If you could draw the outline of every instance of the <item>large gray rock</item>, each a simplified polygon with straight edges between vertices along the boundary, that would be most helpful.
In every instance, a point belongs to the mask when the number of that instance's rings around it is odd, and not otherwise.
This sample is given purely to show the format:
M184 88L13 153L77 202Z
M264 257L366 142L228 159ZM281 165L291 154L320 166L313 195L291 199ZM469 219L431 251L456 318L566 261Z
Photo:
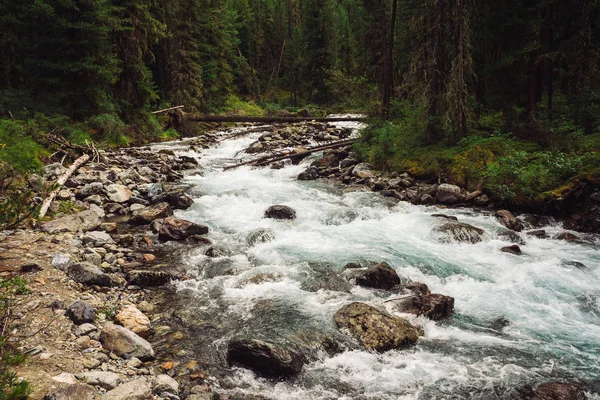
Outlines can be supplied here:
M205 251L205 255L212 258L225 257L231 256L231 251L228 247L220 245L212 245Z
M533 400L585 400L586 398L585 394L582 389L573 384L560 382L550 382L552 383L541 384L535 391L535 396Z
M137 379L123 384L107 392L102 398L104 400L148 400L152 398L152 384L149 378L139 378Z
M143 361L154 359L155 355L153 348L147 341L128 329L112 323L109 323L104 326L100 336L100 340L104 348L112 352L121 357L136 357Z
M83 384L74 384L72 385L66 386L54 389L48 393L44 396L43 400L93 400L101 398L99 394L93 387Z
M373 166L367 163L361 163L356 165L355 165L352 170L352 175L356 177L363 178L367 177L368 174L373 175L371 171L375 168Z
M85 233L82 238L83 244L89 244L95 247L101 247L105 245L114 244L114 240L112 238L108 233L101 231L91 231Z
M141 225L149 224L156 219L160 219L169 217L173 215L173 211L169 204L165 202L161 202L144 208L139 210L134 211L128 223L134 224Z
M403 348L416 342L423 333L422 329L411 324L405 319L382 312L375 308L363 303L354 302L341 308L335 315L334 319L338 327L347 329L366 349L382 352L393 349Z
M86 303L82 301L76 301L70 305L66 311L66 316L70 318L74 324L79 325L93 322L95 315L95 311L93 307Z
M66 272L69 277L77 282L87 285L95 285L103 287L107 287L112 285L110 277L101 270L101 269L94 265L86 262L82 262L71 265Z
M455 222L448 222L441 225L435 226L432 230L432 234L442 243L458 242L475 244L483 241L485 237L485 232L481 229L465 223Z
M59 177L66 172L67 168L66 168L61 164L57 162L58 163L53 163L45 166L43 169L43 176L44 178L49 180L53 180Z
M94 386L98 386L103 388L109 390L113 389L123 382L123 379L117 374L112 372L98 371L91 371L75 374L76 378L85 383Z
M102 194L104 187L102 183L100 182L94 182L85 185L77 191L76 196L76 197L80 199L84 199L90 196L95 195Z
M441 320L450 316L454 309L454 297L446 296L439 294L430 294L428 295L415 295L392 301L392 306L396 311L414 314L418 316L423 315L428 318L434 320Z
M499 210L495 212L496 218L507 228L517 232L523 231L523 224L519 221L516 218L510 211L506 210Z
M272 378L285 378L300 373L304 363L302 357L294 351L275 344L255 339L245 339L243 340L236 340L229 343L227 354L228 363L250 369L259 375Z
M74 263L72 256L67 254L58 253L56 254L55 254L51 262L52 266L60 270L65 271Z
M100 225L100 219L98 214L90 209L76 214L66 216L52 221L40 223L40 228L45 232L51 233L87 231L95 229Z
M401 279L393 268L387 262L383 262L366 268L351 268L346 270L344 274L348 277L351 282L364 287L388 290L401 283Z
M296 218L296 212L290 207L283 205L275 205L270 207L265 211L264 218L281 219L286 219L290 220Z
M169 217L167 218L154 220L152 223L152 227L153 231L158 233L160 240L168 241L169 240L183 240L195 235L203 235L208 233L209 227L173 217Z
M437 201L444 204L454 204L462 202L466 199L459 186L448 184L442 184L437 188L436 197Z
M271 229L267 228L259 228L249 233L246 241L249 246L253 246L260 243L265 243L271 241L275 239L275 233Z
M179 394L179 383L174 379L168 375L162 374L157 376L153 386L153 392L159 394L164 393Z
M128 201L132 197L132 193L130 189L126 186L118 184L110 184L105 189L107 197L114 203L124 203Z

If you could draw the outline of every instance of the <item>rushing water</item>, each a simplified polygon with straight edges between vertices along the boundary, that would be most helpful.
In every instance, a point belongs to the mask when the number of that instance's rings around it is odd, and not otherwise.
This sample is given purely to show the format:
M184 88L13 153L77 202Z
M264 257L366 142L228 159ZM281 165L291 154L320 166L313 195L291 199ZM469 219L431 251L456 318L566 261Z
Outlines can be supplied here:
M187 150L174 148L180 154L199 157L204 173L186 178L194 187L195 205L177 216L210 226L209 239L232 250L231 256L211 259L203 255L206 246L194 249L182 256L194 279L179 284L179 294L199 328L197 352L214 353L215 362L222 364L227 342L234 337L253 337L284 343L295 334L318 331L341 338L345 350L332 356L324 352L314 353L300 376L288 382L271 382L239 368L219 382L223 390L233 389L277 399L476 399L519 398L519 388L548 381L569 380L597 387L600 374L600 257L597 246L523 236L522 257L500 252L500 247L512 244L496 234L504 230L491 214L467 209L448 210L402 203L396 204L372 192L347 192L324 181L302 182L295 178L316 156L280 170L244 167L223 172L222 166L261 135L257 133L237 139L228 140L198 154ZM455 315L448 321L436 322L406 314L398 314L424 327L425 335L413 348L379 354L361 350L335 328L332 315L351 301L361 301L380 307L396 295L353 286L349 292L317 289L336 277L346 263L361 260L388 261L400 275L428 285L432 292L455 297ZM440 220L430 215L439 212L456 216L459 220L485 229L490 239L479 244L439 243L431 235L431 230ZM263 212L273 204L285 204L298 211L296 221L263 220ZM246 235L260 227L272 228L276 237L273 241L249 247ZM561 231L560 225L544 227L550 235ZM575 260L586 267L570 265Z

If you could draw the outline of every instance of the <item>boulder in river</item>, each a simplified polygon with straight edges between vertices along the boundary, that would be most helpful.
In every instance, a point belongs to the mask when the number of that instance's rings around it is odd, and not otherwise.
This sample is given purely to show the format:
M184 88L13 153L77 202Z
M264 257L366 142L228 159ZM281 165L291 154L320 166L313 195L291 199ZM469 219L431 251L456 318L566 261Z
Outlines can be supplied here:
M231 256L231 251L228 247L220 245L212 245L205 251L205 255L212 258L225 257Z
M455 204L463 202L465 200L465 196L462 191L461 188L455 185L447 184L441 184L437 189L436 194L436 198L438 202L445 204Z
M350 281L360 286L364 287L388 290L401 283L401 279L393 268L387 262L382 262L366 268L354 268L348 269L345 273L348 277Z
M366 349L382 352L393 349L402 348L415 343L423 333L421 328L413 325L405 319L395 316L390 315L364 303L355 302L345 306L336 312L334 319L338 327L347 329Z
M585 400L586 398L585 394L582 389L575 385L574 384L558 382L552 382L550 383L543 384L537 387L533 400Z
M275 344L255 339L245 339L241 340L235 340L229 343L227 354L227 360L230 365L238 365L250 369L259 375L271 378L286 378L300 373L303 367L304 361L300 355L294 351Z
M504 252L516 255L522 255L522 252L519 246L515 244L516 245L506 246L501 248L500 250L503 252Z
M483 241L485 234L484 230L465 223L455 222L449 222L436 226L431 231L440 243L458 242L475 244Z
M152 227L153 231L158 233L159 239L164 241L173 240L184 240L194 235L202 235L207 234L209 230L208 227L185 220L180 219L173 217L166 217L168 218L154 220L152 223Z
M101 333L100 340L104 348L112 352L121 357L136 357L143 361L154 359L155 355L153 348L147 341L127 328L111 323L107 323L104 327Z
M87 231L95 229L100 225L100 219L98 214L90 209L76 214L70 215L47 222L40 223L40 228L45 232L52 233L50 234L61 232L70 232Z
M275 235L272 229L266 228L257 228L248 234L246 241L249 246L253 246L260 243L265 243L271 241L275 239Z
M454 298L452 297L439 294L431 294L427 295L415 295L392 301L392 306L396 311L414 314L418 316L423 315L428 318L434 320L441 320L450 316L454 309Z
M503 226L514 231L519 232L523 230L523 224L519 221L517 219L510 211L506 210L499 210L494 213L496 217L500 222Z
M296 218L296 212L290 207L283 205L275 205L270 207L265 211L264 218L279 219L284 219L291 220Z
M162 202L134 211L128 223L139 225L149 224L153 221L157 219L165 218L169 217L173 215L173 211L169 204L165 202Z

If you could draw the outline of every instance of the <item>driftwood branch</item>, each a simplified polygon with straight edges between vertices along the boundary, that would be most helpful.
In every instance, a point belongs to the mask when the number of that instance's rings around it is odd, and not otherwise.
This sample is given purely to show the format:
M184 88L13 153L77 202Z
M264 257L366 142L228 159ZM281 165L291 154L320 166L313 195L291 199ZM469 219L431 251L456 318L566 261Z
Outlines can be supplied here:
M248 161L225 167L224 170L227 170L247 165L258 166L264 166L274 162L292 158L302 158L319 151L343 147L351 145L357 141L357 139L348 139L346 140L340 141L324 145L313 147L300 152L293 150L283 153L273 154Z
M164 112L173 111L171 110L181 109L185 107L184 105L179 105L181 106L177 106L164 109L155 111L150 114L159 114Z
M43 218L46 214L52 202L57 195L61 188L75 171L77 170L91 158L88 154L84 154L84 155L78 158L56 182L57 187L51 192L49 194L43 202L39 214L39 218Z
M317 122L341 122L364 121L366 117L332 117L328 118L314 117L262 117L240 116L209 116L193 114L185 114L185 118L190 121L201 122L238 122L261 123L281 123L308 122L312 121Z

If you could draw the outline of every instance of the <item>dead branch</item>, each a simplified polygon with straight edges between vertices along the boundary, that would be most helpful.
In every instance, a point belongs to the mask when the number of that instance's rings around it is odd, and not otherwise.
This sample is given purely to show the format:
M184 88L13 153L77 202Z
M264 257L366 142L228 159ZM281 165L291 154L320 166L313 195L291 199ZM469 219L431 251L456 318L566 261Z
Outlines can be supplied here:
M161 113L170 111L179 109L183 109L185 106L183 105L179 105L181 106L177 106L164 109L155 111L150 114L159 114Z

